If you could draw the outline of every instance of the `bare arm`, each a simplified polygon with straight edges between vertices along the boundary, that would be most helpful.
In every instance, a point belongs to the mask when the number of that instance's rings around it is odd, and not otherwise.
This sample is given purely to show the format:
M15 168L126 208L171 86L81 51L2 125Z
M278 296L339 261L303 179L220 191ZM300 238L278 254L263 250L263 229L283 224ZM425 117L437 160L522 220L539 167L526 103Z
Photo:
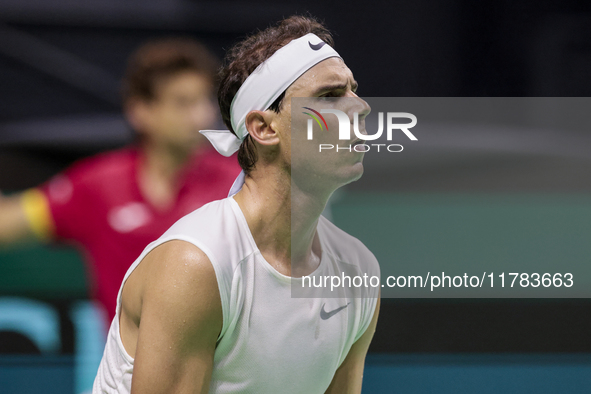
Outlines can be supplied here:
M35 238L42 240L49 238L51 233L51 216L46 202L42 193L34 189L12 196L3 196L0 192L0 245L6 244L10 244Z
M138 268L143 268L131 283L125 285L123 296L123 307L127 308L125 297L133 301L133 291L141 293L139 324L136 347L132 350L135 356L131 393L207 393L213 368L213 358L217 339L222 327L222 310L220 296L214 269L206 255L192 244L182 241L170 241L158 247L148 254Z
M380 305L380 299L378 298L373 318L364 334L354 343L345 359L341 365L337 370L329 387L326 392L328 394L361 394L363 373L364 368L365 358L376 328Z

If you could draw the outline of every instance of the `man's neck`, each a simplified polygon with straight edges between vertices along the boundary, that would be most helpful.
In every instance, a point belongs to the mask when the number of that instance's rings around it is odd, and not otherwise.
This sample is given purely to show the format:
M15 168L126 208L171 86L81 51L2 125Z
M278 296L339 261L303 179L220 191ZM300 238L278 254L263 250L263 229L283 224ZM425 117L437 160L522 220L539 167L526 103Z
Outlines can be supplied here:
M298 277L312 273L318 266L322 253L316 231L318 220L326 204L328 197L322 198L311 196L292 186L289 174L285 171L272 167L257 169L251 176L247 176L241 191L234 197L242 210L254 239L262 255L276 270L285 275Z
M138 181L141 192L145 199L156 208L160 210L166 210L175 202L179 189L178 179L181 172L192 157L193 151L187 150L175 150L165 146L154 144L146 143L141 146L141 160L139 161L138 176Z

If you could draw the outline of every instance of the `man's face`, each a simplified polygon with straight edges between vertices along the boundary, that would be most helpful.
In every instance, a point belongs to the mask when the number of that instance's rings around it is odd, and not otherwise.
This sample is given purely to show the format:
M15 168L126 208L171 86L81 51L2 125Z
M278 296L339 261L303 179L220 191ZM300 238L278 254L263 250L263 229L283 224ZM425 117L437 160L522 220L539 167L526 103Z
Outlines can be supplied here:
M307 140L307 121L311 117L303 113L308 111L302 107L309 107L317 110L333 108L344 112L353 123L353 113L359 113L359 132L365 133L365 118L370 112L370 106L356 95L357 84L351 71L339 57L324 60L311 68L301 76L287 89L281 110L271 127L280 132L282 149L286 162L290 167L293 181L305 188L315 188L315 184L336 187L358 179L363 173L363 152L349 151L345 149L319 152L319 144L329 144L345 148L360 142L352 131L350 140L340 140L338 132L339 128L337 117L331 114L324 115L328 128L323 131L314 123L314 140ZM294 100L290 98L307 98Z
M161 144L178 149L194 149L204 138L197 131L211 127L215 119L216 107L212 99L213 89L211 82L205 75L192 71L186 71L162 78L156 82L154 89L155 96L151 101L140 100L132 104L130 111L136 128L154 143Z

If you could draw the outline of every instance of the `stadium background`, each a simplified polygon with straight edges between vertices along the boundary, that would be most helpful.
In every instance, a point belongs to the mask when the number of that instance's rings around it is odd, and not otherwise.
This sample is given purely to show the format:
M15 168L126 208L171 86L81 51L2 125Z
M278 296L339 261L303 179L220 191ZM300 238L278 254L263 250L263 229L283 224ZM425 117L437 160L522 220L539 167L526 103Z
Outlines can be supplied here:
M220 57L239 37L291 14L308 12L324 20L335 35L336 47L356 76L362 96L456 96L589 96L591 89L591 31L591 5L575 1L411 1L382 3L362 2L270 2L137 1L3 0L0 5L0 191L17 191L40 183L81 157L130 142L133 138L120 113L119 84L128 54L145 39L168 35L191 35L201 40ZM383 301L379 325L367 362L364 392L479 392L588 392L591 385L591 324L589 300L478 300L388 300ZM64 246L20 248L0 251L0 296L20 296L49 305L58 333L41 356L0 355L0 392L80 392L77 380L93 328L84 326L94 312L86 307L87 292L83 266L76 252ZM431 210L445 209L437 196L460 193L467 199L487 192L507 195L556 193L566 198L554 202L556 210L569 204L568 195L586 198L591 190L589 158L577 156L501 152L493 157L449 152L439 157L436 165L429 161L390 171L399 195L420 195ZM352 185L335 204L335 221L347 230L347 218L338 211L366 209L366 195ZM432 222L434 235L447 229L445 222ZM413 206L400 198L401 210ZM0 304L0 320L9 312ZM374 185L376 192L383 191L377 178ZM577 136L583 144L588 140L587 134ZM437 259L435 247L430 258Z

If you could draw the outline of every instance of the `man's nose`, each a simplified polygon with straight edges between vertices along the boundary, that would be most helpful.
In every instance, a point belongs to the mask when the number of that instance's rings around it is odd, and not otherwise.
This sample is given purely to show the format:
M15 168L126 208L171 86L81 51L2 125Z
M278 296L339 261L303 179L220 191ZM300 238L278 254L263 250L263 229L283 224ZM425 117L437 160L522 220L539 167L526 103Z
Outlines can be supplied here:
M359 102L360 110L356 111L361 119L365 118L371 112L371 108L369 104L364 100L358 97L357 98Z
M347 96L346 100L348 101L348 114L351 120L353 120L354 113L358 113L358 116L360 120L365 118L371 112L371 108L369 104L364 100L358 96L352 91L351 94Z

